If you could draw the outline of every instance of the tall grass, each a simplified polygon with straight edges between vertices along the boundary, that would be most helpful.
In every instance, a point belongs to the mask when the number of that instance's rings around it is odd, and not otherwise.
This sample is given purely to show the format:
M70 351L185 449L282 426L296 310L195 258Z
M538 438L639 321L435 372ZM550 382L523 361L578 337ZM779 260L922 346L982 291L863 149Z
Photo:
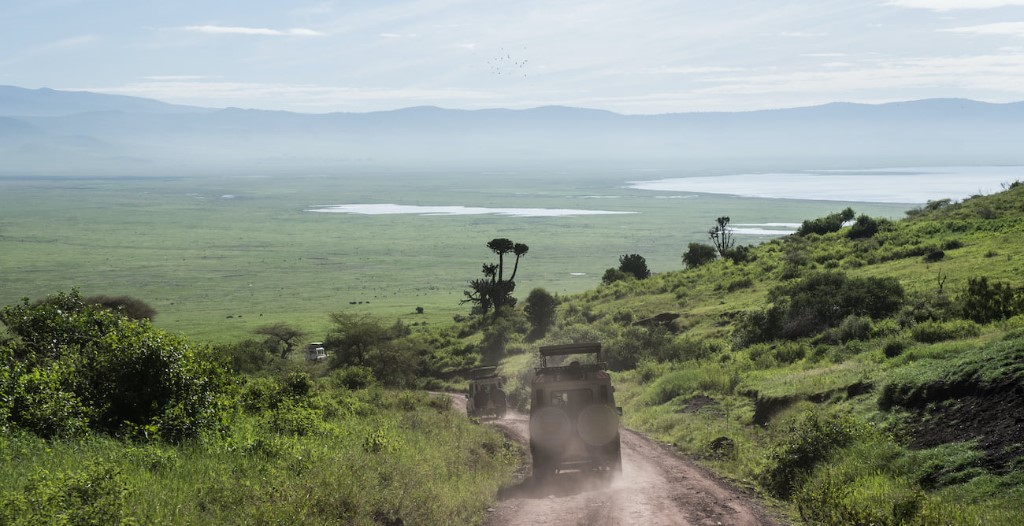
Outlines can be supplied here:
M47 441L31 436L12 435L0 438L0 515L4 524L62 523L72 516L95 517L95 521L68 522L78 524L384 524L472 524L480 521L485 508L519 462L519 450L490 428L473 425L449 408L450 404L429 399L425 394L391 392L375 389L353 392L326 389L315 396L326 399L312 405L314 427L300 431L295 427L267 426L267 413L239 414L226 437L210 442L192 442L176 447L160 444L131 444L98 436L82 441ZM324 401L350 398L365 404L362 410L351 413ZM94 495L82 492L87 485Z

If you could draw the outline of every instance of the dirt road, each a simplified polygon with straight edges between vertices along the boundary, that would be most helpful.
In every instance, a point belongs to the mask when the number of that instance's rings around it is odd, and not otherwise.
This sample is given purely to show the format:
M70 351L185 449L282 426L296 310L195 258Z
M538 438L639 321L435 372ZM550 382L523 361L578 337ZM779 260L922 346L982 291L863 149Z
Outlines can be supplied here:
M782 524L769 516L763 508L742 493L731 488L691 462L677 455L665 447L637 433L623 429L621 433L623 472L619 477L576 472L559 473L541 485L529 477L499 493L499 500L486 523L490 526L551 525L777 525ZM528 416L510 412L508 417L488 422L523 444L528 445L529 433ZM453 399L457 410L465 411L465 399L456 395Z

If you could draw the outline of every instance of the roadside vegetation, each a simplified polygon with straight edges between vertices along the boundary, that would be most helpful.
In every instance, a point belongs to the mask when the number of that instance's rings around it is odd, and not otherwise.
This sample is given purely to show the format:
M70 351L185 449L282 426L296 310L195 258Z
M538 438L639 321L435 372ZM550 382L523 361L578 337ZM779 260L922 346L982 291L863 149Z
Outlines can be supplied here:
M0 316L8 331L0 350L0 524L21 525L60 524L468 524L480 521L486 505L520 462L520 450L490 428L475 425L451 409L451 398L396 388L412 377L381 374L365 364L334 363L306 364L303 360L283 359L276 349L256 340L213 348L161 331L150 324L84 301L75 291L38 302L4 307ZM386 345L380 342L360 358L370 364Z
M30 517L29 523L277 523L432 524L477 522L500 486L509 482L523 454L497 434L452 413L448 399L427 396L422 390L460 390L465 372L476 365L499 364L511 405L527 411L538 346L599 341L613 376L626 425L669 443L807 524L1020 524L1024 485L1024 391L1020 388L1024 373L1024 185L1016 182L997 195L931 202L896 221L843 210L805 221L797 233L756 246L737 244L730 234L728 216L709 217L708 242L679 247L681 270L652 272L642 254L624 253L595 290L566 296L525 288L526 246L501 237L479 245L498 256L498 264L484 264L482 280L464 275L469 311L446 324L414 325L348 310L328 313L323 327L312 329L266 319L249 337L209 347L157 330L150 322L70 293L3 308L8 337L0 346L6 367L0 378L0 520ZM330 358L306 363L298 341L321 341ZM142 403L117 406L113 381Z
M1024 447L1020 425L1024 414L1024 246L1018 236L1024 226L1024 186L1016 182L997 195L931 202L899 221L872 218L848 209L805 221L798 233L757 246L736 246L727 235L728 216L713 221L708 244L692 243L683 251L684 270L637 276L612 267L599 289L558 299L556 318L541 339L530 339L523 330L506 336L500 371L509 378L510 400L524 409L538 345L601 340L608 365L613 369L626 424L673 445L740 485L760 495L799 522L810 524L1019 524L1024 518L1019 503L1024 495ZM509 312L503 326L509 327L519 314ZM498 329L497 324L480 329L480 335ZM643 256L626 254L620 264Z

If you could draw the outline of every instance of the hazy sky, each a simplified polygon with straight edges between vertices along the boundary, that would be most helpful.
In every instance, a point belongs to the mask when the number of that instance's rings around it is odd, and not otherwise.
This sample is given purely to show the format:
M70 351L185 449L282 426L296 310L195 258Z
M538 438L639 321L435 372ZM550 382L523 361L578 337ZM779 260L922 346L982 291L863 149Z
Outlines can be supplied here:
M881 102L938 97L963 97L996 102L1024 100L1024 0L566 0L245 0L0 0L0 84L84 90L149 97L175 103L317 112L378 110L423 105L465 109L567 105L636 113L758 109L810 105L834 101Z

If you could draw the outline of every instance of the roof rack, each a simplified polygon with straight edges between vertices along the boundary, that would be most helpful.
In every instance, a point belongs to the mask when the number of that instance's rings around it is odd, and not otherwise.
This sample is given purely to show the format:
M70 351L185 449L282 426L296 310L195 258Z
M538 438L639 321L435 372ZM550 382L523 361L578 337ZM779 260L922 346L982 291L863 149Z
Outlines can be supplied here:
M496 372L497 368L496 366L480 366L472 368L468 372L468 378L472 380L473 379L481 379L493 377L497 376Z
M547 358L551 356L560 356L576 354L596 354L595 361L601 363L600 351L601 353L601 344L598 342L591 343L583 343L543 346L539 348L542 362L542 367L547 368Z

